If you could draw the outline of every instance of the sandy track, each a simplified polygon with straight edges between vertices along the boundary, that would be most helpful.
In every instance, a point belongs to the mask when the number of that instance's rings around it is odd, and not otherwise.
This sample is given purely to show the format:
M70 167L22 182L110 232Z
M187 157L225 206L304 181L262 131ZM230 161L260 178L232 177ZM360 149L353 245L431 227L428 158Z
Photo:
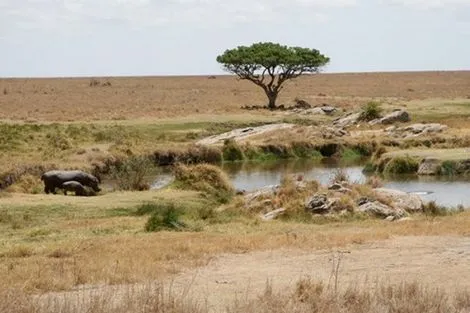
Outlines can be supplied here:
M432 237L399 237L385 241L361 245L356 245L345 249L326 251L275 250L240 254L222 255L211 260L207 266L181 273L162 284L170 286L176 295L181 295L189 289L187 297L204 303L214 312L221 312L227 304L233 303L234 299L245 300L262 293L268 280L275 290L282 290L293 286L299 278L308 277L328 283L332 276L333 259L341 255L339 278L339 287L345 287L355 284L373 287L377 280L395 283L406 281L416 281L451 291L470 287L470 237ZM64 301L68 303L79 303L80 310L86 311L86 304L95 296L102 294L112 295L116 303L127 295L143 289L148 289L149 285L122 285L120 286L105 286L62 293L51 293L42 297L44 303L60 303Z

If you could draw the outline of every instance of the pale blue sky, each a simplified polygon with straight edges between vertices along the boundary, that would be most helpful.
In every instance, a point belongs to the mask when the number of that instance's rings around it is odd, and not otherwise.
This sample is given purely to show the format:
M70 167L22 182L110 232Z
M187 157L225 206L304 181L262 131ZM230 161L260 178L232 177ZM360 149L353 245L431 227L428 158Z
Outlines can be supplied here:
M223 73L214 58L226 49L261 41L272 41L284 44L316 48L332 58L325 72L393 71L402 70L470 70L470 0L212 0L0 0L0 77L27 76L177 75L212 74Z

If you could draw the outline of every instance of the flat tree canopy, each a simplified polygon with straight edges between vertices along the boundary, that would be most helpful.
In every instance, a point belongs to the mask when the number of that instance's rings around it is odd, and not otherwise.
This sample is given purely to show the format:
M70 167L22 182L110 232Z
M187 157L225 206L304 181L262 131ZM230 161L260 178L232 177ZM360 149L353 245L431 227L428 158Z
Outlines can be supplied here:
M275 103L278 95L286 81L297 77L305 73L318 73L322 67L326 65L330 59L322 54L317 50L308 48L284 46L276 43L267 42L265 43L256 43L250 46L240 46L234 49L226 50L223 54L218 56L216 60L223 65L224 70L237 75L241 79L245 79L250 81L261 87L265 92L268 98L268 108L273 109L277 106Z

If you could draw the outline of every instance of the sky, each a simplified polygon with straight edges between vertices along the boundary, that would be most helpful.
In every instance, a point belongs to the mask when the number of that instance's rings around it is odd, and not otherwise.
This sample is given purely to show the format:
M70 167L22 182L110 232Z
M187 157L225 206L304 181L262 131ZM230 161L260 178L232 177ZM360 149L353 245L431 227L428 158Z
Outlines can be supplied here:
M0 77L129 76L152 75L204 75L225 73L215 60L217 55L237 46L269 41L291 46L315 48L332 59L323 72L407 71L428 70L470 70L470 0L92 0L0 0Z

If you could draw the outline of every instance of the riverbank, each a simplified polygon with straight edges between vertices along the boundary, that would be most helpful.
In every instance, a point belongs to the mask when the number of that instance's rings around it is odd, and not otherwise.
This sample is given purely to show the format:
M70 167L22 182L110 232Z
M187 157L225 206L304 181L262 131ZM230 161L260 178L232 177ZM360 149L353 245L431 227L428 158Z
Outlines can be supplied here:
M424 176L466 176L470 175L470 149L468 148L448 149L435 149L431 148L425 149L409 149L401 150L385 153L372 164L370 169L380 173L391 174L412 174Z

